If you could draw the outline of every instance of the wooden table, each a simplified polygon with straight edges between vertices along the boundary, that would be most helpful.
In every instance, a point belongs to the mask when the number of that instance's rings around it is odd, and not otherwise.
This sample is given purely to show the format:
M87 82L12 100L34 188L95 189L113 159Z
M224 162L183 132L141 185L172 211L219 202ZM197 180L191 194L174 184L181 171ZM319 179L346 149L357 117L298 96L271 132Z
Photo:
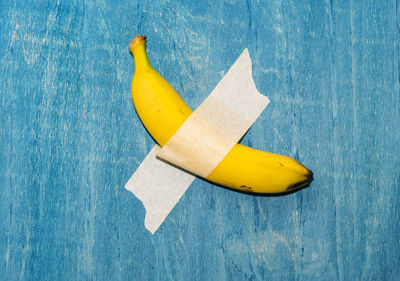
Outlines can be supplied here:
M212 1L57 1L18 1L0 2L0 275L2 280L312 280L396 280L400 275L400 135L399 46L400 3L396 1ZM257 197L231 191L197 179L153 237L143 226L145 211L140 201L123 187L154 144L137 117L130 96L130 83L135 67L128 49L129 42L138 33L148 35L148 52L152 64L175 88L192 108L197 108L244 49L248 48L252 59L254 80L260 92L268 96L271 102L243 140L244 144L260 149L293 156L313 170L315 179L309 188L284 197Z

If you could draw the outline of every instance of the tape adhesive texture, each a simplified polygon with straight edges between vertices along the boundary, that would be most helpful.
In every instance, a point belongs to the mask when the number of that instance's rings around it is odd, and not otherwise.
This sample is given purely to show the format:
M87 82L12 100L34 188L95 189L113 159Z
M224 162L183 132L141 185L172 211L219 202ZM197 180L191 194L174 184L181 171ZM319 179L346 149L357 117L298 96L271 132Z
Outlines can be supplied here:
M218 164L247 131L269 103L269 99L258 92L253 81L251 60L247 49L245 49L216 87L206 99L191 115L162 149L158 145L154 146L124 187L133 193L143 204L146 210L145 226L153 235L196 177L186 171L205 177L209 175ZM180 169L156 158L159 157L185 170Z
M269 103L269 99L258 92L252 78L252 69L251 60L247 49L244 51L211 93L205 100L189 117L162 149L156 149L156 156L202 177L207 177L217 166L251 126Z
M155 152L157 144L151 150L126 184L125 188L133 193L138 199L142 201L146 211L145 220L145 226L153 235L194 180L194 176L184 171L166 163L156 158Z

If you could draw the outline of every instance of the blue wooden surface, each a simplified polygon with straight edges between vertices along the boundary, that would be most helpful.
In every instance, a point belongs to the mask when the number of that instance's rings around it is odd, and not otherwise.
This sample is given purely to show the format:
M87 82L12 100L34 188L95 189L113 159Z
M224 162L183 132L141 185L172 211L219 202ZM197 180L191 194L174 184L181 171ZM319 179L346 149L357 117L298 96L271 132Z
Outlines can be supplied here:
M287 0L265 1L66 1L0 1L0 280L398 280L400 273L400 182L399 1L307 1ZM144 207L124 186L154 143L142 126L131 103L130 84L135 66L127 45L138 32L147 35L150 61L172 84L193 109L206 97L244 48L248 46L253 62L254 79L259 90L271 98L271 103L242 141L255 148L291 155L313 170L316 179L308 189L283 197L255 197L226 190L197 179L153 237L144 227Z

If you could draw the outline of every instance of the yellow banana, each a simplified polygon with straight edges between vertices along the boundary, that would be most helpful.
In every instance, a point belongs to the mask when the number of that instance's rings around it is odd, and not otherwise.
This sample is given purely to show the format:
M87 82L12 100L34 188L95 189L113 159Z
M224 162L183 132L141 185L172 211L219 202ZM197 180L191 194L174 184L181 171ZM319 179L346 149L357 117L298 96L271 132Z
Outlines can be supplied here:
M284 193L307 186L312 180L312 172L294 159L281 155L257 150L237 143L206 179L217 184L242 191L254 193ZM193 112L173 88L150 64L146 50L146 37L138 35L130 43L129 48L134 58L135 70L131 87L133 102L138 115L148 131L160 146L164 146L189 116Z

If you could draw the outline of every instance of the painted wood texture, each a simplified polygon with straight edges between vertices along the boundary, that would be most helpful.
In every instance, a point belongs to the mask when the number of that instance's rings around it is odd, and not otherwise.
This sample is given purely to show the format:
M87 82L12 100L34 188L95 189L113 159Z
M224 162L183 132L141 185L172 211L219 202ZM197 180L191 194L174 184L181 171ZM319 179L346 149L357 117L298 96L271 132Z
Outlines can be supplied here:
M397 280L400 275L400 179L399 1L298 1L294 0L258 1L52 1L18 1L0 1L0 277L4 280ZM130 82L135 68L127 45L137 33L148 35L149 56L153 65L177 90L193 109L203 101L244 48L248 47L253 61L254 80L260 92L268 96L271 103L242 141L246 145L295 157L313 170L316 179L308 189L283 197L257 197L229 191L197 179L154 236L144 229L144 206L123 186L154 144L137 117L130 96Z

